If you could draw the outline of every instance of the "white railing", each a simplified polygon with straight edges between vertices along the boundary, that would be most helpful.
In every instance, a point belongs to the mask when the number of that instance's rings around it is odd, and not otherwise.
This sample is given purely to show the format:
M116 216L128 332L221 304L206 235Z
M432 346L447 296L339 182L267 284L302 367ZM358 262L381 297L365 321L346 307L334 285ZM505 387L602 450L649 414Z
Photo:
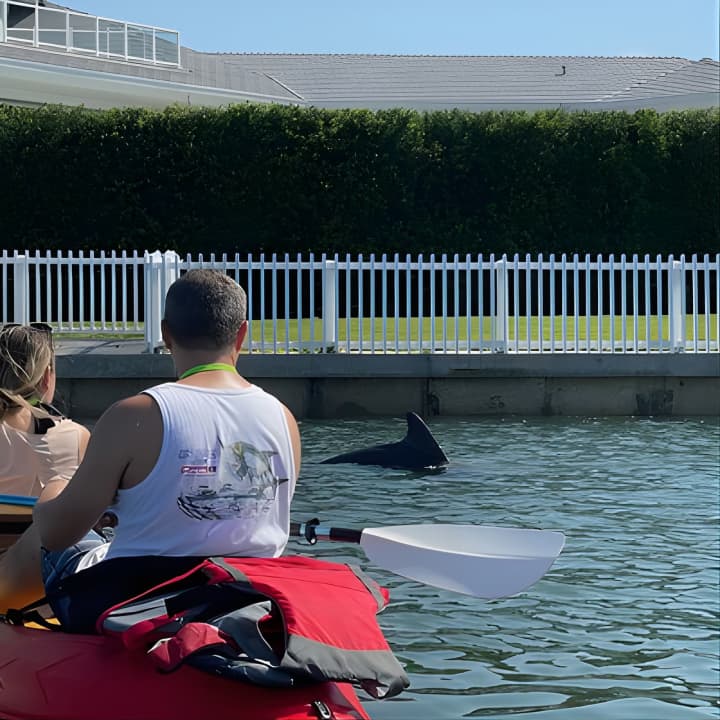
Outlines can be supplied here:
M64 335L141 335L149 352L161 348L160 323L168 284L189 268L202 267L219 269L235 278L248 291L249 351L276 353L311 352L369 353L583 353L718 352L720 348L720 255L685 258L592 257L446 256L413 257L287 256L182 258L175 253L24 253L0 254L0 296L2 300L2 322L47 321Z
M15 2L11 0L0 0L0 42L15 42L53 50L62 50L75 54L88 55L131 62L138 62L177 67L180 63L180 46L179 33L173 30L90 15L63 8L44 7L38 3Z

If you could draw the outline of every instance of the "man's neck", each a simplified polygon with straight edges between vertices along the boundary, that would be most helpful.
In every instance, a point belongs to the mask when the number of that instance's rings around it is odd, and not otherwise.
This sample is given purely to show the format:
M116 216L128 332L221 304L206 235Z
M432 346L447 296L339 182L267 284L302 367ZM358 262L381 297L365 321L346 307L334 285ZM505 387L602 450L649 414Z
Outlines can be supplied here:
M204 372L221 372L223 368L228 371L236 365L236 356L230 353L185 352L172 353L177 375L179 378L190 371L195 369L195 373Z

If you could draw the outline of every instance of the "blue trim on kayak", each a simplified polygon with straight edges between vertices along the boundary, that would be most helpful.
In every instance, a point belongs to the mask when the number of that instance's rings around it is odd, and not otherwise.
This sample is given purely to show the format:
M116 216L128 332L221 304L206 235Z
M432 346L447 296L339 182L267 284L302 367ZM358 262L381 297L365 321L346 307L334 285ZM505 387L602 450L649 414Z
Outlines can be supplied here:
M0 494L0 504L32 507L36 504L37 498L28 496L24 496L5 494Z

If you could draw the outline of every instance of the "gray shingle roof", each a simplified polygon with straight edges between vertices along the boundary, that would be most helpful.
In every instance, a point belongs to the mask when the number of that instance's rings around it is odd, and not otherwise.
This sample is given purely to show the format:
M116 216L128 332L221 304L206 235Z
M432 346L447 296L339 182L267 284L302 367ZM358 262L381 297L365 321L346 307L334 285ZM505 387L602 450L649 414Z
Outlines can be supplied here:
M680 58L604 57L436 56L353 55L217 54L226 65L228 75L251 71L275 78L294 91L309 104L332 107L345 106L381 107L404 106L463 106L486 103L515 104L546 104L587 103L608 100L703 92L720 92L719 64L711 60L693 61ZM195 54L187 58L192 65Z
M79 55L18 44L0 43L0 59L7 58L57 67L62 67L105 74L116 77L158 81L186 86L198 85L207 88L219 88L264 97L269 100L290 102L298 100L296 96L276 82L258 73L238 68L228 75L222 62L212 55L193 60L192 70L188 69L187 56L193 52L181 48L182 67L177 68L100 58L88 55ZM248 99L239 96L238 101Z
M205 53L182 47L180 69L104 59L10 43L0 43L0 64L6 58L38 67L70 68L74 71L109 76L104 106L115 101L125 104L133 102L127 79L168 89L167 100L219 104L252 99L332 108L355 107L374 109L401 107L420 109L463 108L473 110L512 108L536 109L546 107L635 109L639 107L674 108L720 105L720 65L717 61L651 57L514 56L422 56L338 54L254 54ZM159 93L153 106L161 106L166 97ZM0 98L4 91L0 74ZM147 95L136 103L148 103Z
M688 62L675 69L665 71L653 78L640 80L631 86L613 95L617 99L625 97L642 97L661 96L699 92L718 92L720 88L720 63L707 59L694 62Z
M257 93L280 97L296 102L299 98L297 94L260 70L238 66L227 63L224 56L219 54L199 53L182 47L181 54L181 61L186 73L188 82L206 87L216 87L246 92Z

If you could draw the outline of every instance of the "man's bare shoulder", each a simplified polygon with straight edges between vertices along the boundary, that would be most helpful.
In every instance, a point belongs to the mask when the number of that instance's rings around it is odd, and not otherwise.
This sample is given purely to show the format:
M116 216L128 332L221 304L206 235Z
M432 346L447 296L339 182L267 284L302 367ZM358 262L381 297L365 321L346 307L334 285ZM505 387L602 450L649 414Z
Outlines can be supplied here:
M93 434L101 433L105 431L120 432L124 434L133 434L143 427L146 432L149 426L154 427L162 421L159 409L155 402L149 395L142 393L115 402L109 409L105 411L96 424Z

